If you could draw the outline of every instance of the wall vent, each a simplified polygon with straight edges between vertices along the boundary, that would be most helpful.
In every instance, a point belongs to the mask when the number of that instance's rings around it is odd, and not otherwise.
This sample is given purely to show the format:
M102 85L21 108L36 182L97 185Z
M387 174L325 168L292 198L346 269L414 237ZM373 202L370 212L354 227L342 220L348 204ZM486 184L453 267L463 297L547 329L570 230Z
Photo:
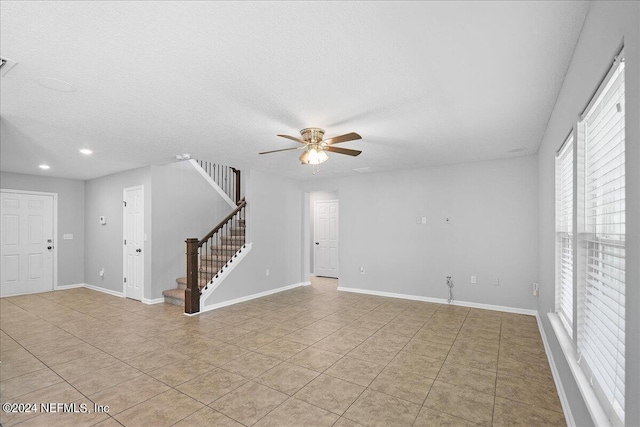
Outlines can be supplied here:
M3 76L14 66L16 65L16 62L8 59L6 58L0 57L0 74Z

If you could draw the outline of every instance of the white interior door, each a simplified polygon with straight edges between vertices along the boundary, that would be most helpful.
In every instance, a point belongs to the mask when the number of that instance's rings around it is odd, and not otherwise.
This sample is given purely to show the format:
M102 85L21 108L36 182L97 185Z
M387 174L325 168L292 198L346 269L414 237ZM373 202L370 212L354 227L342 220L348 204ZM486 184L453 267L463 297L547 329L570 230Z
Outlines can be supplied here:
M124 243L124 271L123 275L124 289L124 293L127 298L138 300L142 300L144 291L144 192L143 185L124 189L124 216L123 221Z
M332 200L328 201L315 201L314 230L314 241L315 253L314 257L315 275L320 276L338 278L339 222L339 204L337 200Z
M1 276L0 296L6 296L49 291L53 290L54 278L54 195L48 195L7 192L2 191L1 196L1 267L2 271Z

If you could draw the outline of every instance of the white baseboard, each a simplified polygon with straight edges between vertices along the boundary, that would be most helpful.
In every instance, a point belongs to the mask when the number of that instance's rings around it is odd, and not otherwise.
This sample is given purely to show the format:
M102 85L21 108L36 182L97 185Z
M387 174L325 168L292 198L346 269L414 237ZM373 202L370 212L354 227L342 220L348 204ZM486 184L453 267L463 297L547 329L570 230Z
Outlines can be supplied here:
M259 298L281 292L303 286L309 286L311 282L299 282L294 284L258 293L222 302L202 307L200 313L214 310L220 308Z
M65 290L70 289L86 287L84 283L78 283L76 284L60 285L55 288L54 290Z
M148 305L152 305L157 304L164 303L164 297L162 298L150 299L144 298L140 301L143 303Z
M560 376L551 351L548 342L539 314L536 312L536 318L539 330L542 338L545 351L552 374L561 405L564 413L566 422L569 427L574 427L576 426L566 394L564 390Z
M84 286L86 288L111 295L118 297L125 297L124 293L122 292L115 291L108 289L103 288L88 284L85 283Z
M340 291L387 297L403 299L442 304L469 307L510 313L521 314L536 316L537 312L536 310L486 304L454 300L449 304L446 299L422 296L402 294L363 289L343 287L336 288Z

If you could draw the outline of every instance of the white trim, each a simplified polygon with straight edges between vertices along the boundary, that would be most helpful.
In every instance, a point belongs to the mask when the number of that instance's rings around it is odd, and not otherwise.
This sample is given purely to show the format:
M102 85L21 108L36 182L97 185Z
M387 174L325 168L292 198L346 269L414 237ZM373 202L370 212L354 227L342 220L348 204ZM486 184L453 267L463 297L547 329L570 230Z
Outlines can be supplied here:
M0 193L26 194L47 196L51 196L53 199L53 266L52 291L58 290L58 193L22 190L16 190L12 189L0 188Z
M247 243L230 258L233 262L228 261L222 269L209 282L202 291L200 298L200 311L204 311L206 306L205 302L222 283L250 251L252 247L252 243Z
M77 284L61 285L57 287L56 291L61 290L65 290L70 289L86 287L84 283L79 283Z
M113 296L120 297L124 298L125 296L123 292L116 291L88 284L85 283L84 286L86 288L100 292L102 292Z
M203 168L199 165L197 161L193 159L188 160L193 166L211 186L234 210L237 206L222 189Z
M591 417L592 420L596 426L611 426L612 422L607 415L592 387L589 380L580 366L577 362L578 358L573 346L573 342L566 332L559 316L555 313L548 313L548 317L554 332L562 350L564 356ZM542 332L543 338L545 334ZM564 410L564 402L562 402Z
M309 286L311 282L300 282L297 283L270 290L230 300L214 304L207 306L201 309L200 313L196 313L195 315L205 312L214 310L220 308L259 298L281 292L303 286Z
M380 291L343 287L336 288L341 291L372 295L379 296L403 299L434 303L467 307L512 313L536 316L537 312L536 310L511 307L486 304L462 301L453 301L449 304L446 299L421 296L404 294L400 294Z
M128 191L133 191L140 190L142 193L142 198L143 208L142 212L143 222L143 234L146 226L145 222L145 211L146 207L145 204L144 185L137 185L134 186L123 188L123 214L122 231L123 251L122 260L123 258L122 286L123 290L122 294L126 297L126 285L125 278L127 273L126 244L124 243L126 239L127 213L127 208L126 203ZM143 238L143 246L144 250L142 254L143 261L142 278L142 296L140 301L145 298L143 297L146 288L144 271L146 264L145 260L146 256L146 251L147 247ZM135 300L135 298L130 298Z
M551 351L548 342L539 314L536 312L536 318L539 330L542 338L545 351L557 391L561 404L567 425L571 427L576 426L575 422L561 379Z
M141 302L148 305L152 305L157 304L164 303L164 296L163 298L159 298L153 299L142 298Z

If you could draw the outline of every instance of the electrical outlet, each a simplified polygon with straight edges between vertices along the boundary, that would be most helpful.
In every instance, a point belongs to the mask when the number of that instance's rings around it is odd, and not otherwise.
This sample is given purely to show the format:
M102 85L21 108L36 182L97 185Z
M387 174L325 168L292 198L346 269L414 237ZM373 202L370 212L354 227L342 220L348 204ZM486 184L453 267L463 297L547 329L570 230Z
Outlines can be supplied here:
M537 297L539 294L539 284L536 282L535 281L532 285L533 295Z
M104 270L104 266L99 272L99 276L102 277L104 277L105 272Z
M494 286L500 286L500 281L498 277L493 283Z
M450 224L451 222L451 220L448 216L445 220L446 225L447 224Z
M365 273L365 269L362 265L360 268L360 273L364 275Z
M266 274L265 272L266 276L268 276L270 275L270 270L268 269L266 269Z
M477 282L477 277L475 276L471 276L470 281L472 284L476 284Z

